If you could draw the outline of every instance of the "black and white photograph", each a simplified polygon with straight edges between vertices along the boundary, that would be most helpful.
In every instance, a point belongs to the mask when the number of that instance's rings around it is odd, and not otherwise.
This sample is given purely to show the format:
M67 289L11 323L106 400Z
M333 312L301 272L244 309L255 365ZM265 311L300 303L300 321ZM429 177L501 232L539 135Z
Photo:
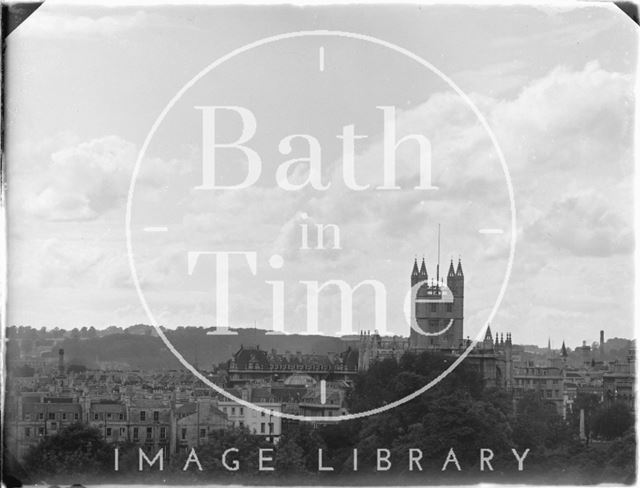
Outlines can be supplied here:
M2 270L2 482L4 486L249 486L634 485L636 481L636 355L639 187L636 161L639 9L631 2L596 1L493 3L463 2L216 2L173 0L47 0L2 4Z

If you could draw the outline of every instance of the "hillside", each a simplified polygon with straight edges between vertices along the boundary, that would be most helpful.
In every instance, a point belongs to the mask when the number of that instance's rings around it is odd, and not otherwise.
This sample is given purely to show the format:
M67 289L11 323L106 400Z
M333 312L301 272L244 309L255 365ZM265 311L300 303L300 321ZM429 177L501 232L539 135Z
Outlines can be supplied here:
M64 349L67 364L81 364L91 368L100 367L106 364L127 366L131 369L149 370L154 369L175 369L183 367L164 344L152 327L138 325L131 331L127 329L100 336L91 334L59 337L55 340L55 344L46 355L57 354L58 347ZM241 347L259 347L268 350L274 349L281 353L285 351L307 353L325 354L331 352L338 353L346 350L347 346L340 338L321 336L283 335L267 335L266 330L252 329L238 329L237 335L207 335L206 329L193 327L174 330L164 330L167 337L178 351L190 362L204 369L211 369L212 365L227 361ZM33 339L12 340L9 333L8 356L14 358L19 356L21 346L24 353L31 352Z

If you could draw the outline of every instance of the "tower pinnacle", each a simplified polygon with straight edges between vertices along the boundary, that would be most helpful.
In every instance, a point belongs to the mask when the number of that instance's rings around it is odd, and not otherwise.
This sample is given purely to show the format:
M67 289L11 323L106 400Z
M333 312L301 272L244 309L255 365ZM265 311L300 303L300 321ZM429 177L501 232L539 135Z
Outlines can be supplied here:
M415 258L414 261L414 263L412 271L412 276L418 276L419 273L417 261L417 258Z
M455 272L453 263L453 259L451 259L450 264L450 266L448 272L448 278L451 278L455 276Z
M422 278L427 279L428 277L427 268L426 270L426 265L424 257L423 257L419 273Z

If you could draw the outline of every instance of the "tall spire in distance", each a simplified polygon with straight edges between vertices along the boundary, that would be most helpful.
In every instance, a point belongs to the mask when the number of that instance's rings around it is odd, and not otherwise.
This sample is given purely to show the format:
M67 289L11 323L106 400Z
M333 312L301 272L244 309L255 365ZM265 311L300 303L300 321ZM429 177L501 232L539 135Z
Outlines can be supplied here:
M414 260L414 263L412 272L412 276L418 276L419 273L417 261L417 256Z
M565 342L563 341L561 349L561 355L563 358L567 358L568 355L567 350L565 344Z
M456 276L461 277L465 276L463 274L461 263L461 258L459 258L458 264L456 272Z

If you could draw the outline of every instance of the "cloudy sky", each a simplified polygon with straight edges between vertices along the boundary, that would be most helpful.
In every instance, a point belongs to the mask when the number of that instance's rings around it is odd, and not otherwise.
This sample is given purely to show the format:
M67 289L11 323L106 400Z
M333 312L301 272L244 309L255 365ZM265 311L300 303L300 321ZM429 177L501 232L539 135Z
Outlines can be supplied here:
M414 53L446 75L471 99L494 133L510 172L517 214L516 247L511 277L491 329L512 332L515 342L560 345L596 341L602 328L608 337L633 335L633 91L637 51L634 25L616 9L602 4L570 9L511 7L247 7L79 8L46 3L9 37L7 76L7 142L10 275L9 324L70 328L93 325L98 328L150 321L140 303L129 268L125 231L127 196L138 153L158 115L185 84L222 55L259 39L283 33L321 29L373 36ZM441 274L461 256L465 275L465 336L480 329L497 299L508 264L511 216L505 174L490 136L465 100L440 76L389 46L334 35L298 37L275 41L243 53L202 75L165 115L142 157L131 202L132 246L141 288L157 321L164 325L216 325L215 266L205 257L189 275L186 255L191 251L255 251L255 275L244 259L233 258L230 264L229 325L271 328L273 281L284 285L284 323L287 331L305 331L308 309L304 282L340 279L353 285L364 279L379 280L387 290L387 331L407 335L403 305L414 257L426 257L430 275L435 274L438 223L441 227ZM261 158L261 174L253 186L236 190L202 190L203 141L202 112L197 106L241 106L251 111L256 120L255 136L248 143ZM397 138L419 133L431 142L433 190L419 190L418 144L410 141L398 147L397 180L401 190L381 190L385 128L381 106L395 107ZM275 182L278 170L290 159L309 157L309 141L313 135L319 182L328 187L286 191ZM334 224L340 228L341 249L301 250L301 225ZM221 184L238 184L247 174L247 162L238 150L221 150L216 174ZM343 127L352 125L357 135L354 152L355 181L366 189L355 191L344 183ZM340 319L339 296L329 288L319 303L321 331L335 334ZM373 294L360 290L353 301L355 328L373 329ZM238 113L220 113L216 133L219 141L237 140L243 127ZM292 163L287 176L293 184L309 179L309 164ZM283 268L274 269L269 258L282 256ZM486 228L503 230L501 234L479 233ZM167 232L149 232L148 227L167 227Z

